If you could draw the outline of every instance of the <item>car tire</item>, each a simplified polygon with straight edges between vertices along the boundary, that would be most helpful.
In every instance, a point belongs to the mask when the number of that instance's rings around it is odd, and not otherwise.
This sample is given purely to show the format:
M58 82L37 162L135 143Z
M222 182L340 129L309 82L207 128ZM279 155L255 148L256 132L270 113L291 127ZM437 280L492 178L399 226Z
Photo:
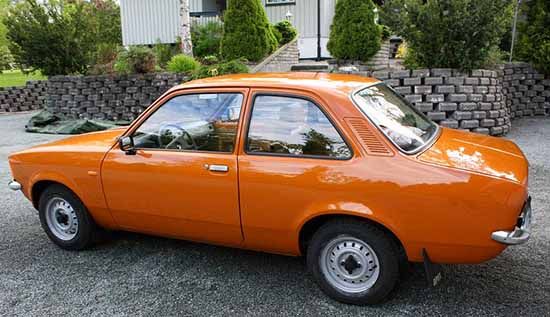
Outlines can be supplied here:
M98 228L93 219L80 199L71 191L67 188L61 185L51 185L44 190L39 199L39 215L42 228L53 242L62 249L74 251L82 250L87 248L94 244L98 235Z
M398 249L390 237L382 230L368 223L347 219L341 219L326 223L315 232L309 244L307 251L307 267L322 290L330 297L341 302L358 305L370 305L379 303L386 299L390 293L394 289L399 278L399 256Z

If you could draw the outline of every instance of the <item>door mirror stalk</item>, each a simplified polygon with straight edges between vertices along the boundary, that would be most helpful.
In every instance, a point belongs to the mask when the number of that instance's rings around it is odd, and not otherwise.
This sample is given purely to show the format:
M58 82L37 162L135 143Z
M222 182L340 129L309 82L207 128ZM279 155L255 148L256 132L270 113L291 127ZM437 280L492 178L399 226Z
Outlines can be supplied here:
M137 153L134 146L134 142L132 137L130 136L124 136L119 139L119 145L120 149L126 153L126 155L134 155Z

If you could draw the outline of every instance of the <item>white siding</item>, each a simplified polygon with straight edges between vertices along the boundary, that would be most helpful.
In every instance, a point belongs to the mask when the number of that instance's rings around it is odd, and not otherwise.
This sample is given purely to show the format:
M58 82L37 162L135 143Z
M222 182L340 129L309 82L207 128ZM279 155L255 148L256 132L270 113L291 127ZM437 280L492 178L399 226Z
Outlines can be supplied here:
M284 5L270 5L266 6L266 12L271 22L275 23L286 19L287 12L292 13L291 23L298 29L299 37L300 58L313 58L317 57L317 39L318 29L317 20L318 0L296 0L296 4ZM330 57L326 47L333 18L335 9L336 0L321 0L321 37L322 57ZM265 6L266 1L262 0L262 2Z
M123 45L132 45L153 44L159 41L163 43L173 43L178 36L179 24L179 0L120 0L121 10L123 41ZM290 11L293 16L290 21L298 29L300 54L300 58L315 58L317 54L317 0L297 0L295 5L278 5L265 7L269 19L273 23L286 19L286 14ZM326 46L335 9L336 0L321 0L321 43L323 57L330 57ZM190 0L190 9L192 13L208 11L216 11L216 0ZM265 0L261 1L265 6Z
M178 35L179 23L179 0L157 0L153 1L147 0L121 0L121 13L123 41L123 45L132 45L153 44L159 41L162 43L174 43Z

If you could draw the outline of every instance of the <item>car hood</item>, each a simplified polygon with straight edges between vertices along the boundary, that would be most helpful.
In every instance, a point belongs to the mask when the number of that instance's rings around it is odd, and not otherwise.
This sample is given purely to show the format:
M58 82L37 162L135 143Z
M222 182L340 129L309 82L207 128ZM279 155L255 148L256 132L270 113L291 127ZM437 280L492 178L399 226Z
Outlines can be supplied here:
M505 139L457 130L442 128L442 132L440 136L433 146L419 156L419 159L424 162L460 169L506 179L517 183L526 184L528 175L528 162L523 153L515 143Z
M66 151L75 152L106 152L115 144L118 137L123 134L126 128L117 128L108 130L83 134L66 138L56 141L36 146L14 154L12 156L25 153L46 152Z

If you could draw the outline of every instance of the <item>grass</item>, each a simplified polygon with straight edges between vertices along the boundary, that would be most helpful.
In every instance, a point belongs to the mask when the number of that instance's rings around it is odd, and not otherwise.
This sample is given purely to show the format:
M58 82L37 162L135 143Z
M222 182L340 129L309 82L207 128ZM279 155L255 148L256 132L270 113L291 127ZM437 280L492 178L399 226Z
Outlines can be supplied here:
M28 74L24 74L19 70L11 70L9 71L3 71L0 75L0 87L24 86L27 81L32 80L39 80L48 79L39 72Z

